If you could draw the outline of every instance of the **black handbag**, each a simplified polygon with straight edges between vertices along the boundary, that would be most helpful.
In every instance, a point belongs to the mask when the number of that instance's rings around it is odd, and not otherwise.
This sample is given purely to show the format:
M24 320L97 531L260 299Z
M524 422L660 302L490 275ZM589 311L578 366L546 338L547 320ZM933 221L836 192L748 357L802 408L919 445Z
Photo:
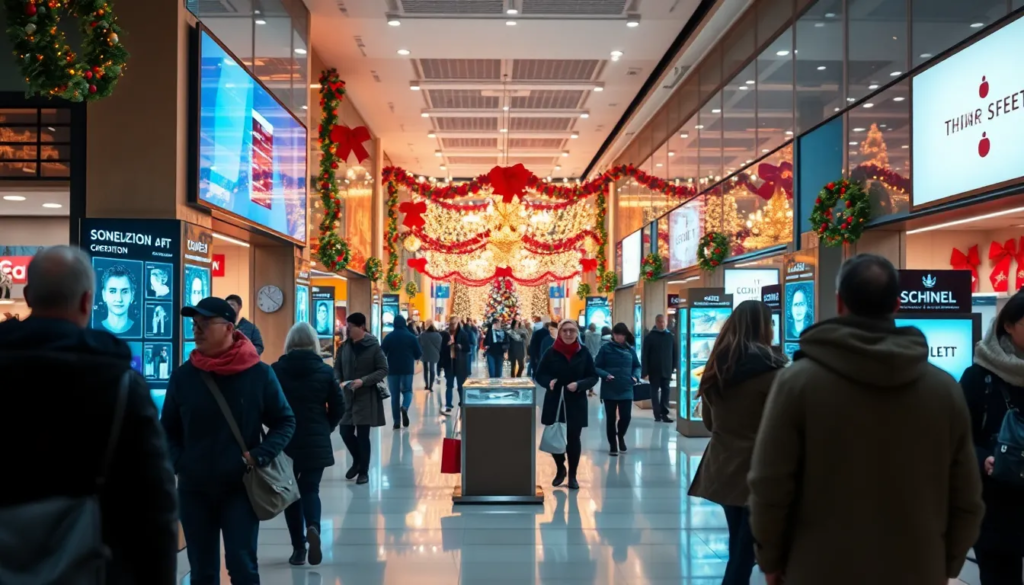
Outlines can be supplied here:
M1002 481L1024 488L1024 416L1010 401L1009 395L1004 386L999 386L1008 410L1003 419L1000 430L996 437L995 445L993 478ZM991 378L987 377L986 381L991 385Z
M647 400L651 400L652 394L651 384L647 382L639 382L633 386L633 401L636 402Z

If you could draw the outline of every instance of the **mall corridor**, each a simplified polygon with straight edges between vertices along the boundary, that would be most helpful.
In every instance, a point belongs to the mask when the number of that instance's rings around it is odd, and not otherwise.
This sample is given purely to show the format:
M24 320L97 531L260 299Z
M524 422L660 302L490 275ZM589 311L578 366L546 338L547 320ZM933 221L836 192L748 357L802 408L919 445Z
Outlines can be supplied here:
M410 428L394 432L389 425L374 430L370 483L361 487L343 478L349 457L335 432L336 464L325 473L322 485L324 561L320 566L290 567L287 560L292 551L283 516L261 525L259 555L262 583L272 585L520 585L534 584L719 585L726 565L729 538L721 507L685 495L696 470L707 439L686 439L670 424L654 423L649 411L635 410L627 442L630 451L617 457L608 456L603 434L604 412L596 396L591 398L590 425L584 433L578 492L549 486L555 468L549 456L538 452L538 480L545 488L544 506L453 506L450 495L460 476L440 474L441 442L455 420L439 416L438 395L416 390ZM978 585L974 563L967 562L961 583ZM189 585L188 562L184 551L178 556L183 585ZM764 585L758 573L750 583ZM230 583L224 571L221 583Z

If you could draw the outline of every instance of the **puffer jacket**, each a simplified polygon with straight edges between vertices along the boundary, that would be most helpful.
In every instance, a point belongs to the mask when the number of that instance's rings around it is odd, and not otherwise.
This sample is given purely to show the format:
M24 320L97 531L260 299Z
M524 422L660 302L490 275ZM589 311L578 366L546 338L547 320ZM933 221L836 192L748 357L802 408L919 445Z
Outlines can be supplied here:
M601 347L595 360L595 369L601 380L600 396L602 400L633 400L633 394L634 380L640 379L641 365L635 351L629 345L612 342ZM614 376L610 381L607 376Z
M296 418L296 428L291 440L283 451L293 460L295 470L300 471L329 467L335 464L330 434L339 423L344 412L342 391L331 369L317 353L311 350L294 350L282 356L272 367Z

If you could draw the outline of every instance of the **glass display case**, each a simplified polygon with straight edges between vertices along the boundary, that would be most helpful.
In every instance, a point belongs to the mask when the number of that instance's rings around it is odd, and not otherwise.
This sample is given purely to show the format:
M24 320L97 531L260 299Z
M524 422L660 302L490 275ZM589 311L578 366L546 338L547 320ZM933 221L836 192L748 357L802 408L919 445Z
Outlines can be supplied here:
M525 378L503 378L499 379L489 379L467 380L464 386L464 402L466 406L501 406L532 405L534 401L534 385L531 379Z

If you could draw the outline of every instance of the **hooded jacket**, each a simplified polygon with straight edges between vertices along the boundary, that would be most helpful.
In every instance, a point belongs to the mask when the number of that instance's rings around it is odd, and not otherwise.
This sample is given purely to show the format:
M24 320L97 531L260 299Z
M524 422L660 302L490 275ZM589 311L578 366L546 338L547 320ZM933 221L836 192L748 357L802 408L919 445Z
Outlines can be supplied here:
M983 511L980 480L970 434L970 419L962 393L953 378L928 362L929 347L923 334L914 327L896 327L892 321L840 316L804 330L794 364L777 374L761 423L750 472L750 523L757 546L758 563L766 573L785 571L787 585L864 585L933 585L957 577L976 538Z
M312 470L331 466L335 463L331 441L331 432L339 423L344 412L344 405L341 388L335 379L332 368L326 364L316 351L302 349L292 351L282 356L272 367L280 382L285 396L294 413L296 421L295 431L284 451L293 461L296 471Z
M377 384L385 379L389 373L388 361L376 337L366 332L360 341L356 342L350 337L338 348L334 368L335 376L338 381L344 384L358 379L362 380L362 386L356 390L349 385L343 387L345 411L340 424L359 426L385 426L385 417L383 403Z
M0 491L0 508L55 497L79 497L97 493L96 480L108 444L121 378L130 369L131 353L127 344L105 331L83 329L68 321L33 316L23 321L10 320L0 324L0 367L4 400L0 413L0 438L7 447L5 459L10 479ZM164 435L153 400L142 376L132 375L122 425L100 500L103 540L112 552L106 584L170 585L176 582L177 520L175 487Z
M422 349L416 335L408 328L406 319L400 315L395 318L393 331L387 334L380 346L387 358L388 366L388 375L413 375L415 371L415 362L422 358Z
M596 355L595 362L595 370L601 381L600 394L601 400L633 400L634 392L634 378L639 380L641 371L640 362L633 348L628 345L611 342L600 348ZM613 376L612 380L607 379L609 375Z

